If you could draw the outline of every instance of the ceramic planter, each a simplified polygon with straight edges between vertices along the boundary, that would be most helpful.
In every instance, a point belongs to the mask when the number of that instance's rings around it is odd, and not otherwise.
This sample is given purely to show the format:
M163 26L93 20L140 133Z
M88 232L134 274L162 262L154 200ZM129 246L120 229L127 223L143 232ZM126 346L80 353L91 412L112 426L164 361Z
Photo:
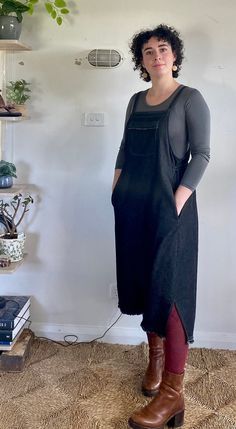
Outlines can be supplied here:
M24 255L25 235L24 233L19 233L17 238L6 238L0 237L0 253L5 255L9 257L10 258L11 262L16 262L22 260Z
M6 16L0 15L0 39L10 39L19 40L19 39L21 32L21 24L16 17L12 16Z
M8 188L12 187L13 183L13 177L11 176L0 176L0 188Z
M22 116L27 117L28 115L28 113L27 108L25 104L14 104L14 108L19 112L22 113Z

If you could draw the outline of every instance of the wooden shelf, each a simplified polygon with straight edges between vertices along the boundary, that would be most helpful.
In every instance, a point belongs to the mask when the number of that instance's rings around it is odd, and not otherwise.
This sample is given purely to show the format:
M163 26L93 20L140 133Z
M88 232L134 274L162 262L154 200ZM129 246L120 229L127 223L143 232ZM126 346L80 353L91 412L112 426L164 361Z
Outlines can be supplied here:
M5 197L10 197L16 194L23 192L27 185L13 185L12 187L8 188L0 188L0 198Z
M9 197L9 198L13 196L18 193L34 193L38 192L40 188L36 185L31 183L18 184L18 183L9 188L0 188L0 199L4 197L4 198Z
M24 43L23 43L18 40L5 39L1 39L0 42L0 50L19 51L28 51L32 50L32 48Z
M0 274L10 274L16 271L22 264L24 261L24 257L21 261L15 262L11 262L11 264L7 267L0 267Z
M27 116L16 116L18 117L10 116L0 116L0 121L6 121L15 122L19 122L24 120L31 119Z

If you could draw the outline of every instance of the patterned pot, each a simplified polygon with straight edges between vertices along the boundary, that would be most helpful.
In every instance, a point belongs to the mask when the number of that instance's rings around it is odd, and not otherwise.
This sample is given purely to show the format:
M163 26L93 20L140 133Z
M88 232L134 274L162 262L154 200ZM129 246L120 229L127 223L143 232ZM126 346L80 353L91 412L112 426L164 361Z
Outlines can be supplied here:
M16 262L22 260L24 255L25 235L24 233L19 233L17 238L6 238L0 237L0 253L6 255L10 258L11 262Z

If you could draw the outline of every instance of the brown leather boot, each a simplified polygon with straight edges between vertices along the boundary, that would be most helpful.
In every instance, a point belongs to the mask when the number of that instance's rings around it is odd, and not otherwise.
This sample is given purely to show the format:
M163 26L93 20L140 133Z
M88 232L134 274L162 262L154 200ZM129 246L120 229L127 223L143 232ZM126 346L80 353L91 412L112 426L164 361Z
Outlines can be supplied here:
M134 429L164 429L165 424L166 425L171 428L176 428L182 426L184 422L184 411L185 407L184 404L183 387L184 373L180 374L175 374L165 370L163 373L162 381L160 385L158 394L149 404L133 413L129 420L129 425Z
M144 395L149 396L155 396L157 393L161 382L162 374L164 366L164 356L163 339L156 334L152 332L147 333L149 347L149 364L143 379L142 386L142 391Z

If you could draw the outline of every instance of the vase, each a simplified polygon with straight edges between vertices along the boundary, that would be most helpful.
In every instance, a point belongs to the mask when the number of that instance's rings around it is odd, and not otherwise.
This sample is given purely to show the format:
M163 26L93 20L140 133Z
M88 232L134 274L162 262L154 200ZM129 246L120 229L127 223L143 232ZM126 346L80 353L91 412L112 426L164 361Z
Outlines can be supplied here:
M21 22L19 22L17 18L13 16L6 16L0 15L0 39L8 39L19 40L19 39L21 32Z
M13 183L13 179L12 176L0 176L0 188L8 188L12 187Z

